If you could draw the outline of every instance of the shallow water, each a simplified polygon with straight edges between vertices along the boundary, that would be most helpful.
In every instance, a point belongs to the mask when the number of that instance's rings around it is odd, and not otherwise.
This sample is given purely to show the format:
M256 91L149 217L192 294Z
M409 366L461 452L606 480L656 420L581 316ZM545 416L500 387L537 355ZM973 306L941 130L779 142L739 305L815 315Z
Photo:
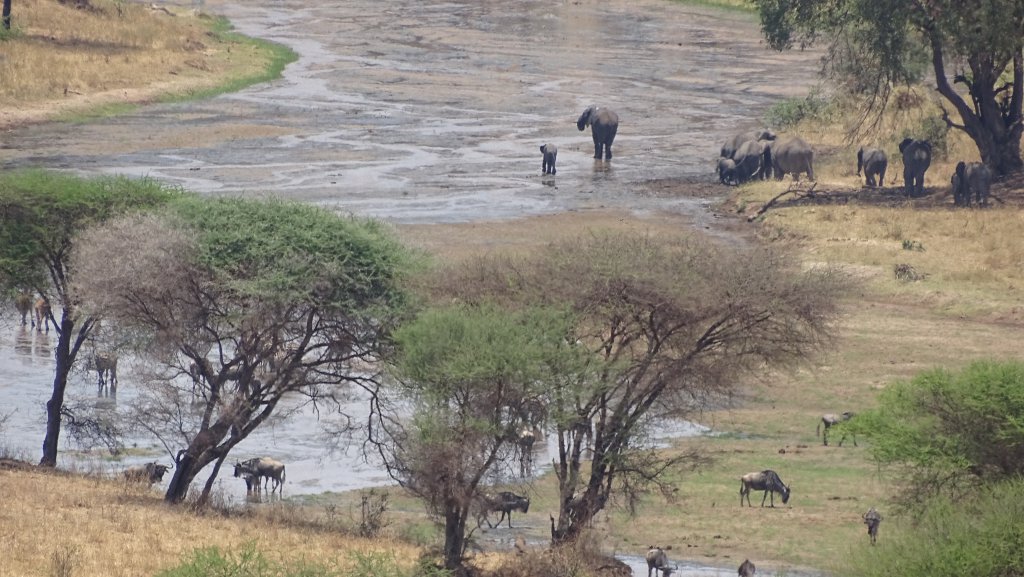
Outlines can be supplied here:
M752 16L655 0L543 1L469 0L433 3L410 0L253 0L242 3L211 0L206 8L227 15L241 32L287 44L301 55L280 80L204 101L146 106L129 115L83 125L37 125L6 132L0 147L0 167L41 166L83 173L149 176L208 195L276 196L319 203L339 210L408 224L483 221L604 207L695 215L707 212L708 198L644 194L644 183L657 178L710 183L721 142L734 133L756 126L764 109L781 98L805 95L817 68L817 55L797 52L777 53L764 47ZM232 452L235 459L267 454L287 463L285 496L347 490L390 483L379 467L362 462L352 449L347 456L330 452L320 424L306 408L296 417L258 431ZM0 415L9 414L2 445L31 461L38 459L53 368L52 337L22 330L5 316L0 325ZM622 118L611 162L594 161L590 134L577 132L575 118L590 104L613 107ZM59 465L97 469L113 475L129 464L151 460L171 461L170 454L153 439L133 439L141 454L118 462L72 451L65 436ZM78 373L69 387L70 402L97 403L94 375ZM558 176L541 176L540 144L558 145ZM244 500L244 482L222 472L219 488L230 500ZM118 402L123 407L135 394L130 363L124 363ZM550 462L549 448L538 442L537 464Z

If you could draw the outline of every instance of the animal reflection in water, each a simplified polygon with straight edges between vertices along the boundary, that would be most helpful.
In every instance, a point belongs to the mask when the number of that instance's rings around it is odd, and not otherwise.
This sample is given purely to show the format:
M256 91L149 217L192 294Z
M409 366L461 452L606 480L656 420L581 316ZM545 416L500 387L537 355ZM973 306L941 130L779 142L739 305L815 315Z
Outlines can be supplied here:
M44 360L48 360L52 358L52 349L48 335L39 333L26 327L19 327L15 335L14 347L15 353L29 364L34 364L32 361L36 359Z

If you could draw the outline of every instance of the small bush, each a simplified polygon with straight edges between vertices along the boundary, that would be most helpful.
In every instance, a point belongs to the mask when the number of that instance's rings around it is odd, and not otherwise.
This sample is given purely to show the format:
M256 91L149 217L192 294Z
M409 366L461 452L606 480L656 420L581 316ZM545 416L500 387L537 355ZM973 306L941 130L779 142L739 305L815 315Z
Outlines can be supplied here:
M300 561L296 561L280 563L269 561L250 543L237 553L225 552L216 547L212 547L194 550L182 564L171 569L158 573L157 577L337 577L343 574L334 568L317 564L310 564ZM350 574L350 577L371 577L366 573ZM373 577L380 577L384 575L397 575L393 573L382 573Z
M784 100L772 106L765 115L765 123L772 128L782 130L791 128L805 120L827 120L832 110L831 103L817 91L813 91L804 98L792 98Z
M79 552L78 548L73 546L65 546L53 551L51 555L51 568L50 575L53 577L72 577L74 568L77 563L77 559Z

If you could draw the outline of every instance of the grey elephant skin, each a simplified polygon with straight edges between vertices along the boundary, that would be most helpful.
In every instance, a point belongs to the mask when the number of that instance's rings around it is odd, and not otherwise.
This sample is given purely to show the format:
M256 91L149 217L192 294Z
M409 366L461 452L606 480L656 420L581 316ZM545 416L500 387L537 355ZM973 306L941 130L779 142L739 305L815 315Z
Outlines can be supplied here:
M974 194L976 202L980 205L986 205L991 188L992 176L991 170L985 164L976 162L972 163L966 163L960 160L951 179L955 206L970 206L972 193Z
M805 173L810 180L814 180L813 165L814 152L810 145L798 137L793 137L785 141L770 145L769 152L775 178L780 181L787 173L793 175L794 181L799 180L800 173Z
M721 159L729 162L719 162L719 173L720 181L725 184L740 184L762 175L764 145L756 141L746 141L736 150L732 159Z
M552 144L546 144L539 147L543 156L542 165L542 173L545 174L556 175L556 169L555 167L557 155L557 147Z
M905 138L898 146L903 159L904 167L903 171L905 192L908 196L923 194L924 186L924 175L930 165L932 154L931 144L927 141Z
M767 129L760 129L741 133L726 141L721 148L720 155L723 158L733 158L735 153L740 147L744 143L748 141L774 141L777 137L775 133Z
M605 160L611 160L612 156L611 147L617 132L619 121L618 115L612 110L595 106L590 106L582 113L577 122L577 128L582 132L589 126L591 127L593 140L595 147L594 159L602 159L602 153Z
M857 157L857 175L859 176L863 170L866 185L872 187L883 185L887 166L887 155L883 150L877 149L866 149L862 147L858 150Z

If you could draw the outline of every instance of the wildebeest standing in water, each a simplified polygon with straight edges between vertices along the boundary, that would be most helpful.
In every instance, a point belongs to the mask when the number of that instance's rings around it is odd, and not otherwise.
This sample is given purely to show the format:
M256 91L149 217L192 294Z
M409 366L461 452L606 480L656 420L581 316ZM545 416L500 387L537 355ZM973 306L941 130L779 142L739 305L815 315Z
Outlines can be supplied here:
M49 331L51 311L51 307L48 301L45 298L41 297L34 302L34 311L37 331L43 332L45 327L45 333Z
M118 356L113 353L100 351L95 353L94 360L94 367L98 375L98 395L103 395L105 388L108 395L112 396L116 396L117 384L118 384L117 371Z
M876 543L879 526L882 519L882 517L873 506L863 515L864 522L867 526L867 530L872 546Z
M741 476L741 483L740 494L742 507L745 496L748 506L752 506L749 497L750 490L762 490L764 493L761 506L763 507L766 499L771 495L771 507L774 507L774 494L779 493L782 497L782 503L786 504L790 496L790 489L782 482L780 477L772 470L768 469L760 472L754 472Z
M738 568L738 577L753 577L755 573L756 569L755 565L747 558Z
M648 568L648 577L652 577L652 572L660 571L663 577L669 577L673 570L669 565L668 559L665 550L672 547L668 547L664 549L656 545L652 545L649 549L645 556L645 558Z
M276 491L283 495L283 484L286 478L285 465L279 461L269 457L258 457L234 464L234 477L246 477L247 487L250 486L251 479L255 477L257 486L261 478L265 479L264 490L267 484L274 482L271 486L271 495Z
M13 300L17 311L21 317L21 325L25 326L31 321L33 328L35 325L34 319L31 315L33 304L32 294L28 291L19 291Z

